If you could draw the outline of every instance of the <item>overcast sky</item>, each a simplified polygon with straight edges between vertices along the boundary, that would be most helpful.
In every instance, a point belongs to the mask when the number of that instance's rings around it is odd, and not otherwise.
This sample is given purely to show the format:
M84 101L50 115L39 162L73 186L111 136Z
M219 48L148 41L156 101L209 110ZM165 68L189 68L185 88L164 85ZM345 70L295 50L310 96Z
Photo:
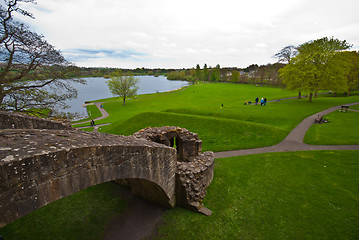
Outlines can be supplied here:
M311 40L332 36L341 40L346 40L353 45L353 50L359 50L359 0L249 0L245 1L235 0L183 0L179 1L165 0L37 0L38 5L24 4L23 7L34 13L35 19L24 19L36 32L44 35L46 40L62 52L66 59L80 66L132 68L142 67L155 68L191 68L198 64L212 66L219 64L223 67L246 67L251 64L268 64L276 61L271 57L286 45L298 45Z

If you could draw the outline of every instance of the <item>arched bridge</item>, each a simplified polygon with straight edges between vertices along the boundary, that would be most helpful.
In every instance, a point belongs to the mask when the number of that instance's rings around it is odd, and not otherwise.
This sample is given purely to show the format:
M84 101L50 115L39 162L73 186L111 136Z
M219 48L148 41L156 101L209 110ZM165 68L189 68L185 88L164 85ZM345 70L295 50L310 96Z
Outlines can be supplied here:
M214 158L212 152L201 154L201 142L197 139L188 139L189 135L197 136L184 129L172 127L162 129L162 133L172 133L168 146L145 139L145 136L121 136L99 133L92 133L75 130L61 123L56 123L25 116L0 112L0 227L5 225L47 204L88 187L109 181L126 179L130 186L133 193L151 201L156 202L168 207L173 207L176 203L195 210L199 210L205 194L205 189L211 181L213 176L213 162ZM196 144L191 149L187 159L178 159L176 149L171 147L171 141L175 136L186 145L187 140ZM182 140L182 135L186 135Z

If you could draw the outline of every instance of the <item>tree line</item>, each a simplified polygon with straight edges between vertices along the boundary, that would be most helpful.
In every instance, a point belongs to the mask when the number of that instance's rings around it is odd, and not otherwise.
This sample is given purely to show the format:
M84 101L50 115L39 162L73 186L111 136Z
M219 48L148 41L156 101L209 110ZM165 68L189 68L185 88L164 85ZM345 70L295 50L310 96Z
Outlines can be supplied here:
M189 69L183 69L179 70L171 71L166 75L169 80L185 80L193 83L200 82L222 82L243 83L247 83L265 85L274 85L281 86L282 82L278 74L279 69L286 65L278 62L278 63L263 65L252 64L246 68L221 68L219 64L216 65L216 67L209 67L205 63L202 69L198 63L195 68Z

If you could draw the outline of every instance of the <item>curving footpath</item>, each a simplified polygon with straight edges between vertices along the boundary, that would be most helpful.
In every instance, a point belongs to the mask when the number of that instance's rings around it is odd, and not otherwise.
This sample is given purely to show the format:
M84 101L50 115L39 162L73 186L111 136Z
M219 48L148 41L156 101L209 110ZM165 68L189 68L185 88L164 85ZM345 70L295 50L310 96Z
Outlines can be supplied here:
M251 149L238 150L219 152L215 152L215 158L221 158L237 156L254 154L275 152L298 151L321 150L359 150L359 145L313 145L305 144L303 141L305 134L314 122L315 118L320 114L325 115L332 112L340 109L341 105L339 106L335 106L315 114L305 119L295 128L291 131L283 141L276 145L268 147L257 148ZM359 104L359 102L354 102L356 103L344 104L350 106Z
M100 106L104 103L102 102L96 102L94 103L101 113L103 115L100 117L93 120L96 121L104 119L108 117L109 115L107 111L103 108ZM94 132L98 132L98 128L102 126L105 126L110 124L112 123L107 123L105 124L95 125L93 131ZM72 126L81 124L85 123L89 123L92 121L90 120L86 121L85 121L72 124ZM78 129L82 129L87 128L89 127L87 126L83 127L78 127Z

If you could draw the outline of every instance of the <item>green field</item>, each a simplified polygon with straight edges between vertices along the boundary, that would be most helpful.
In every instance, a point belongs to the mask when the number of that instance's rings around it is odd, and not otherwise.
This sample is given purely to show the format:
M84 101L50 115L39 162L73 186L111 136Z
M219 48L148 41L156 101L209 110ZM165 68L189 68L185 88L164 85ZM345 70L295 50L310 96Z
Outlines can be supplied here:
M209 187L207 195L204 201L205 206L213 210L213 215L208 217L177 207L166 212L164 217L163 224L159 229L156 239L272 239L358 239L359 233L359 164L357 151L313 151L309 152L296 152L261 154L221 159L216 159L214 180ZM126 203L120 200L115 189L121 187L110 183L105 183L85 190L53 203L3 228L0 232L6 239L101 239L106 222L116 214L120 214Z
M359 110L359 105L353 105L355 106L350 106L350 110L351 109Z
M305 118L329 107L347 103L359 101L359 95L354 95L350 97L342 97L320 96L311 103L306 99L296 99L270 103L263 107L254 105L243 105L245 101L254 100L256 96L260 97L265 96L270 100L296 96L295 92L285 91L279 88L267 87L257 87L253 85L215 83L217 84L203 84L190 86L184 90L171 93L163 93L148 95L142 95L128 102L123 107L120 99L113 98L98 101L105 101L104 108L111 115L107 118L96 122L98 124L109 122L113 124L99 128L101 132L123 135L129 135L146 127L173 126L185 127L189 130L198 134L203 143L203 150L221 151L261 147L273 145L280 142L291 130Z
M335 111L325 116L328 120L328 123L320 124L315 124L311 126L304 138L304 142L308 144L319 145L348 145L359 144L359 112L350 111L344 112Z
M311 151L262 154L220 159L215 160L214 178L203 204L213 211L213 215L208 217L177 207L166 212L162 225L155 239L359 239L359 173L358 151ZM327 95L320 96L311 103L306 99L296 99L270 103L266 106L242 105L246 101L265 96L269 100L295 96L296 93L284 91L278 88L233 84L217 84L192 85L182 91L144 95L128 101L124 107L120 99L114 98L98 101L105 101L104 106L111 116L95 123L113 123L100 129L104 132L129 135L145 127L173 125L186 128L197 133L203 141L203 150L219 151L250 148L274 145L279 142L298 124L305 118L330 107L359 101L358 91L351 97L334 97ZM107 222L115 215L120 214L126 207L126 201L116 194L120 186L110 183L104 183L90 188L55 202L32 213L0 229L0 234L7 239L101 239ZM328 139L342 142L337 144L359 144L359 134L357 125L359 112L334 112L326 116L329 120L328 124L314 125L304 139L312 144L330 144L323 140Z
M296 239L358 239L359 233L359 164L357 151L313 151L307 152L275 153L243 156L234 158L216 159L215 177L208 189L208 193L204 202L205 206L213 210L212 216L208 217L179 208L168 211L164 218L164 223L159 230L158 239Z

